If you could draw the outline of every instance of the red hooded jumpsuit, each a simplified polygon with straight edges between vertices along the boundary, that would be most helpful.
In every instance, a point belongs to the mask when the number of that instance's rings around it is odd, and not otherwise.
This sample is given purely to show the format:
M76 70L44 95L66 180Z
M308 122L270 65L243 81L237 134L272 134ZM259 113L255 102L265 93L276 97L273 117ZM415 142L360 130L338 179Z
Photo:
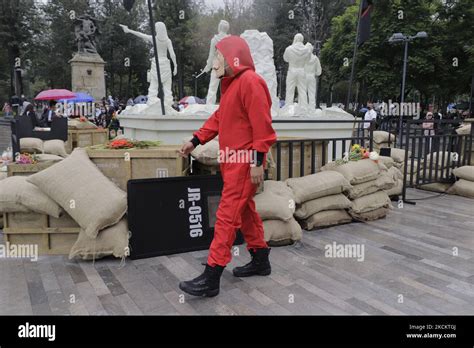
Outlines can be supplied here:
M221 82L221 99L219 108L194 135L198 138L201 144L205 144L219 134L219 145L221 151L230 150L253 150L267 154L271 146L276 140L276 135L272 125L271 110L271 98L266 83L256 72L248 45L242 38L235 36L230 36L221 40L216 47L223 55L227 63L234 73L232 77L224 77ZM268 248L264 238L264 233L262 221L256 210L253 198L257 189L257 185L252 184L250 176L250 163L232 163L226 161L219 163L224 184L220 202L216 215L216 222L214 230L214 238L209 249L208 264L213 267L216 265L225 266L231 261L231 249L236 236L236 231L240 228L249 249Z

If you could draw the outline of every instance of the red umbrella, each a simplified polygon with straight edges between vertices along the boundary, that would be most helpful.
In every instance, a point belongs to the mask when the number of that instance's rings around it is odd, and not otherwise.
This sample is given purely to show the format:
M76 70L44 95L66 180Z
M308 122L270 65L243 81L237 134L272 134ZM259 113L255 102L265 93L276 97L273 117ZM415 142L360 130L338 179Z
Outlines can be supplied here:
M74 93L66 89L49 89L51 90L46 90L41 92L36 96L35 100L50 100L69 99L77 97Z

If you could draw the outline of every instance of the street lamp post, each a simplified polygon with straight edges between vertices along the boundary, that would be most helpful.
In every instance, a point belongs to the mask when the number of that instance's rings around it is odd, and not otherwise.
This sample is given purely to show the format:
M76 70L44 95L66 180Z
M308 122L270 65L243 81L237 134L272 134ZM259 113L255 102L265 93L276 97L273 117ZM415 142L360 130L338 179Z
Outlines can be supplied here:
M402 81L400 101L400 106L399 111L400 109L399 126L399 147L402 148L403 139L402 135L403 121L404 99L405 89L406 75L408 55L408 46L409 42L418 39L423 39L428 37L426 32L422 31L417 33L416 35L412 36L405 35L401 33L395 33L390 37L388 41L393 44L395 43L402 42L404 43L404 54L402 76Z
M160 100L161 104L162 115L165 116L164 95L163 86L161 76L158 54L156 39L155 25L153 15L152 0L147 0L148 9L149 15L149 21L151 32L153 47L155 64L156 64L158 84L158 91L157 95ZM130 12L134 6L135 0L123 0L123 4L125 9Z
M198 81L198 74L196 71L193 75L194 81L194 96L197 97Z

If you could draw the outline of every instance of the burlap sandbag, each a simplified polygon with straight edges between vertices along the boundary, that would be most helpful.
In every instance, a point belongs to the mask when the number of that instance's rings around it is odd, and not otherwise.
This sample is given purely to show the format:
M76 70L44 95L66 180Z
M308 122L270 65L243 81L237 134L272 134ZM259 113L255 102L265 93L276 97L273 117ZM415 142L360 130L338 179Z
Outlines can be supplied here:
M391 156L394 160L395 162L400 163L404 162L405 156L405 151L404 149L392 148L391 151ZM408 152L408 156L410 159L411 155L411 153L409 150Z
M393 143L395 140L395 135L391 133L389 133L385 131L373 131L373 139L374 143L380 144L381 143L388 143L389 141Z
M419 189L433 192L442 193L446 193L452 185L453 184L448 183L434 182L435 183L431 183L417 186Z
M288 221L274 220L267 220L263 222L264 228L264 233L265 241L271 246L278 246L291 244L295 241L301 240L302 236L302 232L301 227L294 218L293 218Z
M456 182L448 189L448 193L462 196L470 198L474 198L474 182L462 179L461 179Z
M337 194L324 197L314 199L314 200L307 201L298 206L294 214L297 219L301 220L306 219L312 215L324 210L333 210L348 209L351 205L350 200L343 194Z
M295 203L291 200L267 191L265 191L253 197L256 205L256 209L260 216L262 220L271 220L275 219L285 221L292 220L295 209Z
M44 141L43 146L43 153L45 154L56 155L64 158L68 156L68 155L65 148L65 142L61 140L57 139L53 139L55 140L48 140Z
M379 164L369 159L364 159L357 161L350 161L346 163L340 165L336 165L330 164L323 167L322 168L323 171L327 170L331 170L336 171L342 174L351 185L359 184L370 181L375 179L379 176L381 168Z
M471 130L471 125L470 123L468 124L464 124L460 127L456 129L456 133L460 135L466 135L470 134Z
M24 137L26 138L20 138L20 150L21 152L30 153L42 153L43 151L43 140L38 138Z
M374 210L362 213L349 212L353 219L357 221L372 221L383 218L387 215L387 214L389 210L390 209L382 207Z
M386 190L390 189L394 187L396 182L392 174L387 172L382 172L377 179L357 185L353 185L351 189L348 190L348 197L353 200L360 197L371 194L378 191L382 190Z
M458 154L455 152L441 151L439 152L431 153L426 156L425 160L427 168L431 167L430 166L430 164L433 168L437 166L438 166L438 168L446 167L450 167L453 162L453 158Z
M55 162L60 161L64 159L63 157L57 155L47 154L40 154L35 156L38 162L46 162L51 161Z
M265 181L264 182L264 192L269 192L277 195L283 197L294 200L295 198L293 191L285 182L273 180L267 180Z
M191 153L191 156L200 163L207 165L211 165L215 166L219 165L219 142L215 139L214 139L205 144L197 146Z
M72 248L69 255L69 259L72 259L76 257L85 260L96 259L112 255L118 258L129 256L129 234L127 220L124 218L116 224L98 232L97 238L90 238L82 228L78 238Z
M392 168L394 166L394 162L393 158L386 156L379 156L378 161L382 163L388 169Z
M315 214L304 220L300 221L302 227L306 230L311 230L337 225L348 223L352 221L351 216L346 212L348 211L341 209L343 210L327 210L319 212Z
M389 197L401 195L402 194L403 186L403 180L401 179L397 179L396 182L395 186L387 190L384 190L387 194Z
M33 184L27 181L27 177L23 176L12 176L0 181L0 212L4 213L11 212L29 212L31 211L46 214L58 218L62 211L58 204L57 204L37 187Z
M387 208L391 206L391 201L389 197L386 192L382 191L378 191L369 195L363 196L352 201L352 205L350 209L350 212L358 213L362 213L377 209L383 207Z
M392 167L388 170L388 174L395 180L403 179L403 174L396 166Z
M80 120L76 119L69 119L68 122L68 128L75 129L96 129L99 127L98 126L87 120L82 122Z
M454 175L458 178L463 179L469 181L474 181L474 166L462 166L464 167L459 167L453 170Z
M88 236L93 238L97 236L98 231L117 223L123 216L127 209L127 197L125 192L121 190L103 174L89 159L86 150L77 147L70 156L48 168L27 178L28 181L36 185L63 208L85 231Z
M331 195L341 193L347 191L351 186L344 176L338 172L332 171L324 171L318 173L298 178L292 178L286 180L287 185L292 189L295 197L295 202L299 204L313 199Z

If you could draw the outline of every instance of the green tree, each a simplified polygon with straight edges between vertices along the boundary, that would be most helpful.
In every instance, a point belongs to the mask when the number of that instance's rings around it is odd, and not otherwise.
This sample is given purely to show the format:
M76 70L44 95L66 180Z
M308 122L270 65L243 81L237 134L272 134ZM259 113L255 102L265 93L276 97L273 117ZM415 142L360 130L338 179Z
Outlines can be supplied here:
M403 45L390 45L388 39L393 33L400 32L411 36L420 31L428 32L428 39L412 41L409 45L409 54L405 94L405 100L421 101L425 104L432 101L433 97L443 105L460 93L466 90L472 74L472 64L469 60L469 49L472 45L473 29L467 24L472 22L473 5L469 0L461 0L449 5L437 0L415 0L408 2L400 0L376 1L372 15L371 38L359 48L356 64L355 86L360 86L359 100L363 102L368 99L399 100L403 57ZM325 43L322 50L322 58L323 70L328 70L324 77L329 85L340 85L342 81L347 81L350 75L351 61L356 29L357 14L359 4L347 8L343 14L332 19L332 35ZM344 82L344 87L339 98L347 93L347 82ZM454 67L452 63L454 57L458 58L460 66Z

